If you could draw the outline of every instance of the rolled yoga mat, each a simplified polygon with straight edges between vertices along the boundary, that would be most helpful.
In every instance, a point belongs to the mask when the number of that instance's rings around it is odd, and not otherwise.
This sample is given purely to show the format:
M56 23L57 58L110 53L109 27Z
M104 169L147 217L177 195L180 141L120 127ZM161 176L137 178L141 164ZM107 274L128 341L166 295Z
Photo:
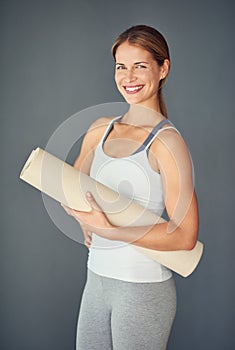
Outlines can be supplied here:
M142 226L165 222L163 218L159 217L135 202L131 199L124 196L102 184L85 174L79 171L72 166L40 148L38 148L32 151L23 168L20 174L20 178L29 184L58 201L76 210L85 211L90 211L91 207L85 197L86 192L90 191L104 212L111 223L117 226ZM161 251L144 248L134 245L133 246L141 252L168 268L184 277L189 276L196 268L201 258L203 251L203 244L198 240L193 250Z

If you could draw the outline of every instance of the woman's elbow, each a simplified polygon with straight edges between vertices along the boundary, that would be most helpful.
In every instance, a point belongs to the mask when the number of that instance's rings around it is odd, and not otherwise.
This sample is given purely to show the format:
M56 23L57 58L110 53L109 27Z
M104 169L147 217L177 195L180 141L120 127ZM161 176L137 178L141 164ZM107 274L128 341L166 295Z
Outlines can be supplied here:
M193 250L197 243L198 235L198 231L196 231L194 232L189 235L187 233L185 234L184 245L184 250Z
M185 244L184 250L189 250L187 251L193 250L196 245L197 241L198 240L191 240L186 243Z

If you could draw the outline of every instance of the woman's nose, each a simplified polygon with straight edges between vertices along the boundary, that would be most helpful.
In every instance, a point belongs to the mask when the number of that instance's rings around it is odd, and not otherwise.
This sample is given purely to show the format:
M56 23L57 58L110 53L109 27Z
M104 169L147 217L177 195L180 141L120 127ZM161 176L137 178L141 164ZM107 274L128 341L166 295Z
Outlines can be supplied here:
M125 80L128 82L130 82L134 80L135 80L135 75L133 69L127 69L126 72Z

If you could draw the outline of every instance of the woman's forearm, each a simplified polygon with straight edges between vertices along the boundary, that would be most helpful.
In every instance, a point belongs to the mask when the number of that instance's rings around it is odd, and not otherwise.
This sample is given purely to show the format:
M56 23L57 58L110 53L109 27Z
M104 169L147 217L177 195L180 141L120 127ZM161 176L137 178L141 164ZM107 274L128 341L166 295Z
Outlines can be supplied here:
M116 227L112 229L112 239L118 240L133 244L142 247L157 250L167 251L172 250L191 250L197 242L196 235L197 234L187 233L180 227L175 228L173 232L169 233L168 227L169 222L162 223L148 226L128 227Z

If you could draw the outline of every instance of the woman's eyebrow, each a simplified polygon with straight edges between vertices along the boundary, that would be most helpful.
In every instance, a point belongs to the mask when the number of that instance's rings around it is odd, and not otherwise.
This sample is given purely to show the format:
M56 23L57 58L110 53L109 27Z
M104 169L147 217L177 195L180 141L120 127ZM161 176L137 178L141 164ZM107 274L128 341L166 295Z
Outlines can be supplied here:
M139 62L135 62L134 65L141 64L141 63L148 64L150 63L145 61L141 61ZM116 65L124 65L126 64L120 63L116 63Z
M144 63L145 64L149 64L149 62L143 61L139 61L141 62L136 62L133 64L139 64Z

